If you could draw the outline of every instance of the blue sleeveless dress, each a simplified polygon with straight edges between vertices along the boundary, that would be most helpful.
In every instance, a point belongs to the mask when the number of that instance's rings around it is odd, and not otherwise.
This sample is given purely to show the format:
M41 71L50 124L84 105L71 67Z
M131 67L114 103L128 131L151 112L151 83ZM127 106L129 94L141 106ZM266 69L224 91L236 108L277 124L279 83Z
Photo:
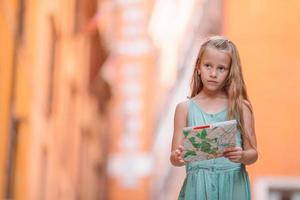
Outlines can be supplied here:
M251 200L250 187L248 175L243 164L231 162L229 159L222 157L203 161L197 161L186 164L186 176L178 198L180 200ZM189 105L187 121L188 126L192 126L223 121L227 120L227 108L220 112L213 114L209 114L202 110L198 104L194 100L190 99L188 103ZM242 146L241 134L237 134L237 146Z

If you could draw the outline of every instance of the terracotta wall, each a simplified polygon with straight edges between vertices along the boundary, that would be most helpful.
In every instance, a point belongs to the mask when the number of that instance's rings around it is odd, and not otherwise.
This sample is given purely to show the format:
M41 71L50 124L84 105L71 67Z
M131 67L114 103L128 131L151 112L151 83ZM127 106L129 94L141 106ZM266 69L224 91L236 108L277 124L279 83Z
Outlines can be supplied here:
M148 35L148 28L149 14L151 10L151 1L124 1L112 1L110 6L113 11L110 20L115 25L110 27L113 31L112 38L113 43L111 61L108 67L111 75L110 77L113 93L111 112L112 120L110 126L112 131L110 136L109 145L110 152L108 169L109 181L109 199L115 200L124 199L149 199L150 195L150 185L152 169L151 150L154 120L153 115L153 90L156 84L154 75L155 69L154 56L155 50Z
M224 1L224 33L238 46L241 56L244 73L255 114L256 126L256 132L258 141L259 161L248 168L251 176L252 184L255 185L257 179L263 176L277 176L300 177L300 159L297 152L300 152L299 126L300 98L299 88L300 82L299 53L300 31L299 24L300 20L300 16L299 12L300 2L296 0L288 1L272 0L264 1L257 0L249 1L228 0L230 1Z
M0 51L1 106L0 123L1 132L0 137L0 199L6 198L21 199L104 199L106 194L106 144L108 132L107 121L107 104L110 97L110 87L101 75L99 71L107 56L107 49L96 26L85 29L97 11L98 1L58 1L44 2L33 0L21 1L5 1L1 6L0 20L1 42L3 46ZM9 148L12 131L9 131L10 119L16 123L15 144L14 148ZM12 174L9 185L7 181L7 170L11 170ZM8 153L8 148L14 150L11 157ZM17 30L21 22L22 30ZM10 116L9 109L15 112ZM5 165L10 161L9 168ZM20 34L15 36L15 31ZM20 13L16 12L22 8ZM7 188L11 189L9 194Z
M7 197L7 195L17 193L27 195L27 186L28 174L26 173L27 169L27 163L26 158L28 157L29 125L28 115L30 108L29 102L31 97L29 90L29 85L24 68L18 67L20 61L18 55L21 48L21 39L23 31L22 22L19 18L23 15L22 11L23 7L20 5L20 1L6 1L1 4L0 27L2 47L0 51L0 78L1 82L0 103L1 110L0 125L1 131L0 145L1 149L0 158L0 198ZM8 187L8 185L15 185L14 188Z

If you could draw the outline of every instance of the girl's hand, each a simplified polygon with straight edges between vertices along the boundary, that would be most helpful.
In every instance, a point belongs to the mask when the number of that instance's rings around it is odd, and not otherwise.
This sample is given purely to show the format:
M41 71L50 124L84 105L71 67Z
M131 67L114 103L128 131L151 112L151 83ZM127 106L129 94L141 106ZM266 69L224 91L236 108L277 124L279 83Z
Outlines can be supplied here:
M243 153L244 155L243 149L240 147L229 147L225 148L225 149L223 153L223 156L227 158L233 162L240 163L242 163L243 157Z
M180 145L178 148L171 152L171 163L176 166L181 166L185 165L185 161L183 159L182 154L183 150L183 146Z

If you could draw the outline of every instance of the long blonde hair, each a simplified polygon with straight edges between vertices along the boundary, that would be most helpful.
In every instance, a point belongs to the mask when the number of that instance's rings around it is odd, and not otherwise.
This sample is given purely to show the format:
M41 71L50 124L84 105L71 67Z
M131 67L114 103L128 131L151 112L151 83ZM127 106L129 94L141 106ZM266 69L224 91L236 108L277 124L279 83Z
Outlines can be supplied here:
M191 82L191 97L193 97L200 93L203 87L203 84L201 80L200 76L197 72L200 67L202 57L207 47L212 47L218 50L224 51L228 52L231 57L230 70L225 82L224 86L224 90L228 98L228 119L237 119L239 128L243 136L248 140L251 145L253 145L248 134L245 130L245 126L243 114L243 105L247 102L246 104L252 113L252 107L248 97L246 87L243 76L242 71L241 63L238 51L234 43L230 41L224 37L220 36L214 36L209 38L202 44L200 49L198 55L193 74Z

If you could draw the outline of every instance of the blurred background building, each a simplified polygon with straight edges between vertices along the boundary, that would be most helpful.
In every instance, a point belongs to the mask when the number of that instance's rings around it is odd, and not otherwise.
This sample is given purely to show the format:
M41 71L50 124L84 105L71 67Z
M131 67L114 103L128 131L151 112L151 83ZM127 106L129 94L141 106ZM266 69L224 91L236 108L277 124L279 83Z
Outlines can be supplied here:
M173 116L176 104L184 100L189 93L189 84L196 55L203 39L209 35L225 35L238 46L249 94L254 108L259 155L259 160L248 168L251 180L253 198L257 200L300 200L300 140L298 136L300 104L299 81L299 59L298 46L300 39L300 1L258 0L248 1L226 0L59 0L48 1L26 0L0 0L0 199L29 200L46 200L98 199L109 200L144 199L167 200L176 199L184 177L184 168L172 167L169 162L170 146L173 128Z

